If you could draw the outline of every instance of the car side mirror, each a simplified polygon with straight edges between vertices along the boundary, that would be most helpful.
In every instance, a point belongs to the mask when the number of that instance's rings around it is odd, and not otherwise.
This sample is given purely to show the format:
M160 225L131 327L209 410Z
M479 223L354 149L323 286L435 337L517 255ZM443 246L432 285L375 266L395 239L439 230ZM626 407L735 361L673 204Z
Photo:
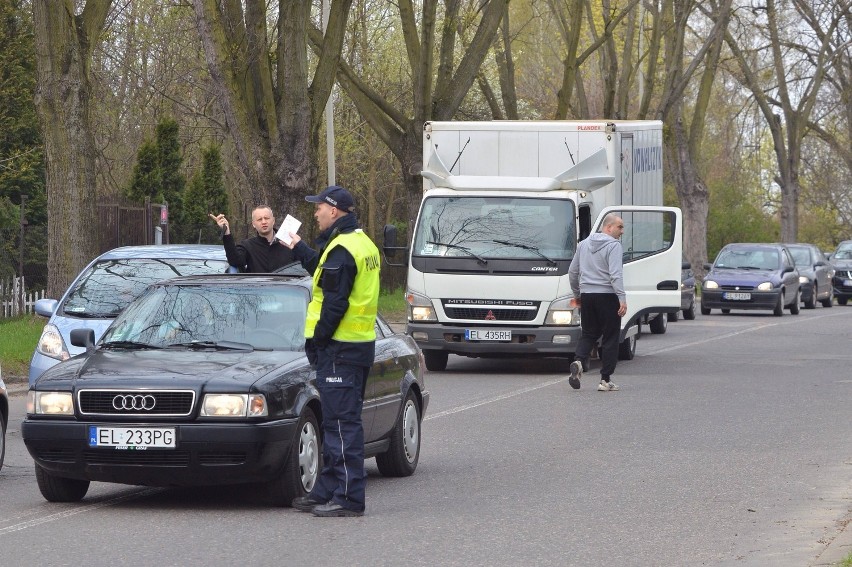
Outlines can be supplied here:
M794 270L794 268L790 266L787 266L782 269L782 274L785 273L793 272Z
M382 249L385 260L386 263L391 266L406 266L405 262L395 262L391 259L395 259L397 251L408 251L408 246L397 246L397 226L389 224L384 226L383 233L383 242Z
M704 262L703 267L705 271L710 271L712 268L712 264L710 263L705 263Z
M73 346L82 347L86 349L87 354L90 354L94 352L95 338L95 333L93 329L87 328L83 328L79 329L73 329L70 333L70 341Z

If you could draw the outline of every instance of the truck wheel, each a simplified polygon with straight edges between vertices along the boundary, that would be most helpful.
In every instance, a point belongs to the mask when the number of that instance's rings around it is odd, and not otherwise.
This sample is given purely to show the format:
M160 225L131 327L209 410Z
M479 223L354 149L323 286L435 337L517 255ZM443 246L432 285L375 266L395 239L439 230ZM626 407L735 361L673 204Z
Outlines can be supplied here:
M668 321L671 322L677 322L679 319L680 313L678 312L667 313Z
M412 475L418 465L421 436L419 407L414 393L409 389L391 435L388 450L384 453L376 455L376 463L381 474L388 477L403 477Z
M87 493L90 483L89 481L55 476L49 473L37 464L35 466L36 479L39 489L45 499L51 502L76 502L81 500Z
M621 360L631 360L634 358L636 350L636 339L637 335L633 335L626 338L619 344L618 359Z
M301 415L296 440L291 444L291 449L280 475L262 486L268 502L275 506L290 506L292 501L297 497L306 495L313 487L320 473L322 466L322 449L317 419L314 413L310 408L306 407Z
M432 350L424 350L423 353L427 370L432 371L442 371L446 369L448 358L448 353L444 351Z
M649 321L649 328L652 334L665 334L667 327L667 316L665 313L661 313Z

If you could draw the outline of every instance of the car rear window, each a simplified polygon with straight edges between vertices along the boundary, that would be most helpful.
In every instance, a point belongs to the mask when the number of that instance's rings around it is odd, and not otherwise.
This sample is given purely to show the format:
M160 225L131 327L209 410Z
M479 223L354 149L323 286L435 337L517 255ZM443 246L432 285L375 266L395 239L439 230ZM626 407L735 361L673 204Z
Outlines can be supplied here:
M225 260L197 259L185 258L171 259L135 258L106 260L94 264L80 277L76 286L67 298L62 308L65 314L78 317L99 318L113 318L152 283L179 276L207 274L221 274L226 272L228 265Z

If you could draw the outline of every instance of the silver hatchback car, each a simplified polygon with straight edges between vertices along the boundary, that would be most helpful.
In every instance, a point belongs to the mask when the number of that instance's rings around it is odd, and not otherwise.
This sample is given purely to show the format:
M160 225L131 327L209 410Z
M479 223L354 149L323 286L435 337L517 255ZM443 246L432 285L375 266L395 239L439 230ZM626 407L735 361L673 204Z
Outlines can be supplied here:
M70 331L75 328L93 328L97 340L121 310L153 283L178 276L206 274L221 274L231 271L221 245L175 245L130 246L113 249L95 258L73 281L61 299L39 299L34 307L37 314L49 318L38 342L30 364L29 383L31 387L44 371L61 361L83 352L83 348L71 346Z

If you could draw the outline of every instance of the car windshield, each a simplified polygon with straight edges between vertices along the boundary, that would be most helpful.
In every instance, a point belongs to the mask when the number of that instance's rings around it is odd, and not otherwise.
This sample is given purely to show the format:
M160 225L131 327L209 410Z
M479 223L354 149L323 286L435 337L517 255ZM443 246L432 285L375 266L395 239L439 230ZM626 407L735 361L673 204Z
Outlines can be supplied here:
M309 291L300 286L199 286L166 284L151 289L131 304L116 319L106 332L100 342L101 346L122 346L136 344L151 348L184 347L232 347L233 342L260 350L302 350L304 346L304 330Z
M715 263L715 267L721 268L742 269L751 269L774 270L778 269L780 260L779 255L777 250L770 249L736 248L731 248L721 251Z
M812 265L811 258L811 254L809 249L804 247L794 247L792 246L788 248L793 258L794 262L797 267L809 267Z
M840 247L831 258L835 259L852 259L852 247Z
M429 197L423 204L414 241L413 253L418 256L473 257L480 260L498 258L546 260L571 260L576 246L573 201L539 198L490 197Z
M156 259L152 258L108 259L95 263L80 278L76 286L69 295L63 307L65 314L79 317L102 318L113 318L152 283L179 276L207 274L222 274L229 268L225 260L178 258Z

